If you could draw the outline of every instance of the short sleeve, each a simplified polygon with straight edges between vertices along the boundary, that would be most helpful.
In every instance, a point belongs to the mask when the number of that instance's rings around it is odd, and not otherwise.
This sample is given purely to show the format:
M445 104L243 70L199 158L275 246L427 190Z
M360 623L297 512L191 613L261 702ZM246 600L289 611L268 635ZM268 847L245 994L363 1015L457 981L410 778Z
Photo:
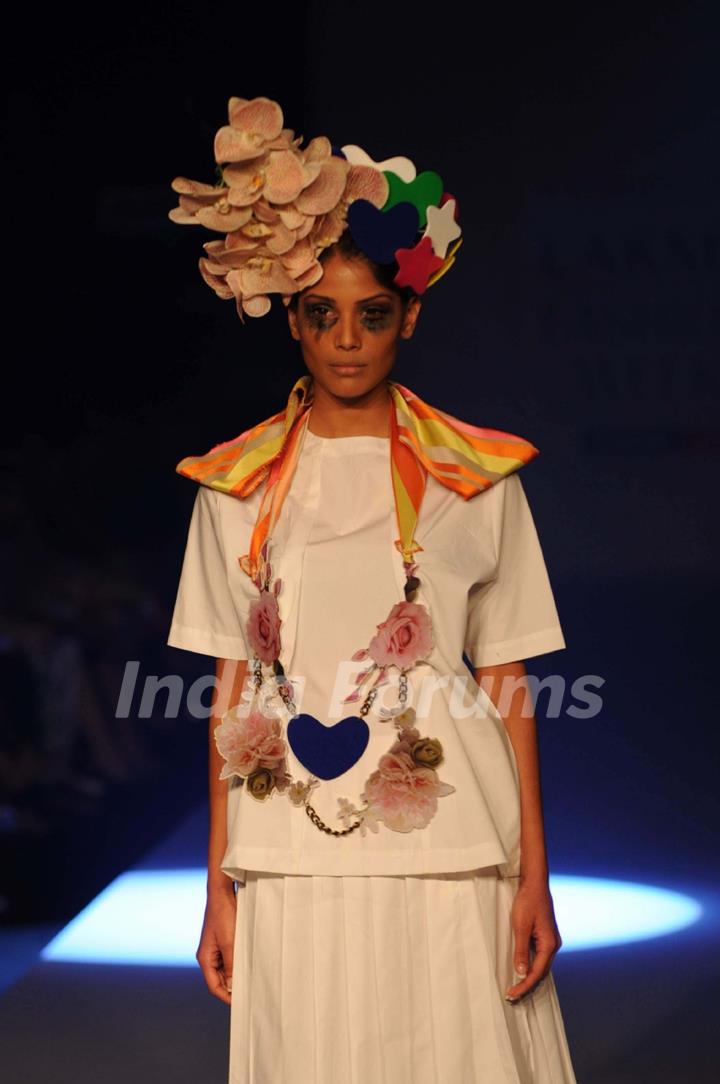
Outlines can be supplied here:
M247 660L249 656L241 620L230 591L226 561L219 525L217 493L208 486L199 485L191 517L179 584L167 645L225 659Z
M496 547L497 562L494 576L488 581L474 584L469 592L465 652L473 667L491 666L522 660L566 647L548 574L533 517L518 472L512 472L495 485L492 521L493 540Z

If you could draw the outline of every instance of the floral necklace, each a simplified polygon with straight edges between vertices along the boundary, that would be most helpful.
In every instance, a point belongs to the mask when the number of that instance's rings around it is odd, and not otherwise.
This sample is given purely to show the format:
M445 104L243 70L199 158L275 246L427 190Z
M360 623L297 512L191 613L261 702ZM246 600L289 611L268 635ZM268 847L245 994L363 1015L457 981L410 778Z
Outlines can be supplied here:
M295 426L273 467L258 516L250 553L239 561L256 585L260 596L250 604L246 628L247 641L252 650L253 689L248 712L238 705L226 712L214 733L218 753L226 760L219 778L234 778L255 800L264 801L272 794L286 795L295 806L302 807L319 830L340 837L359 829L362 837L368 828L376 834L380 822L393 831L407 832L427 826L437 811L437 798L453 793L456 787L441 781L436 770L445 760L440 740L421 735L415 724L415 710L407 705L407 673L429 654L434 644L431 618L427 607L413 601L420 583L413 554L422 549L412 538L427 473L404 476L402 491L395 470L392 475L401 538L396 544L403 554L405 601L396 603L369 643L352 655L352 660L369 664L355 676L356 688L342 703L359 702L365 681L375 678L357 713L328 728L308 713L298 713L293 700L293 689L280 661L281 643L278 601L283 581L274 579L270 560L271 534L299 455L304 425ZM392 666L399 671L397 708L380 711L384 721L392 720L398 732L395 741L366 780L359 807L345 798L338 798L338 819L347 826L339 830L324 823L309 801L320 781L340 777L360 759L368 744L370 732L365 719ZM288 743L296 758L310 772L306 780L295 779L287 770ZM273 702L280 698L290 715L285 738ZM395 413L391 409L391 449L397 449ZM414 515L407 519L408 493ZM272 677L265 677L263 665L272 668Z

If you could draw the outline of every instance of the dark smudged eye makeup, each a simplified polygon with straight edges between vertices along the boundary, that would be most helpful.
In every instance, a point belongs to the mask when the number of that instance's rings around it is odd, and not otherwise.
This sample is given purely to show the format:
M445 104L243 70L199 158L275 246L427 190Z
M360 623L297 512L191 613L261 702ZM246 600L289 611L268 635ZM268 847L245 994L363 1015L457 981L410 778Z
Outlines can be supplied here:
M384 329L389 326L394 311L390 305L373 304L366 307L362 312L362 322L370 329ZM304 309L307 319L314 328L328 328L333 321L333 311L330 306L319 302L305 304Z

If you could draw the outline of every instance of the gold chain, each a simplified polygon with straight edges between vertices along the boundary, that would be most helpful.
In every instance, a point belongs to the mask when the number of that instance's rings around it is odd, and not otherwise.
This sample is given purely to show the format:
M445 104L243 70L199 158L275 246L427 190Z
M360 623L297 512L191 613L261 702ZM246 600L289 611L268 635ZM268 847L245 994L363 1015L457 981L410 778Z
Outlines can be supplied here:
M307 814L313 823L321 830L329 834L336 836L343 836L359 828L362 823L362 819L350 827L342 830L332 829L324 823L311 805L306 802L305 809Z

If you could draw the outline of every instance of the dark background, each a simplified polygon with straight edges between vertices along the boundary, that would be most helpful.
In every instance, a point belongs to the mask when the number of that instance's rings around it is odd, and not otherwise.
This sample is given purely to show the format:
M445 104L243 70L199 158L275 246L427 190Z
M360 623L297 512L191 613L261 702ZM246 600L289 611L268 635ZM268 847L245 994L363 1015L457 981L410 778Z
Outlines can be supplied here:
M181 457L202 453L284 406L290 385L304 370L278 297L269 316L245 323L201 281L196 262L209 232L169 222L174 176L213 180L212 142L232 96L273 98L296 133L362 145L376 159L405 153L422 169L436 169L458 201L465 238L452 271L428 291L415 338L404 346L394 375L428 401L471 423L518 432L542 451L523 474L557 599L568 650L528 662L532 674L601 675L604 709L595 719L539 718L549 853L553 871L629 875L663 884L706 873L718 836L713 631L717 611L718 319L719 242L718 55L720 20L713 3L604 4L499 13L495 9L318 3L291 6L170 4L22 15L6 48L5 267L8 283L2 431L3 595L13 622L25 611L77 637L92 667L97 655L141 659L144 673L202 674L213 662L164 647L196 486L173 472ZM112 784L113 801L143 794L137 830L113 835L113 859L90 865L86 893L147 847L204 787L206 730L197 721L153 719L137 726L148 755L143 783ZM110 620L96 592L86 622L69 587L89 572L110 590ZM166 764L173 754L186 789L172 804L147 766ZM32 907L9 893L16 913Z

